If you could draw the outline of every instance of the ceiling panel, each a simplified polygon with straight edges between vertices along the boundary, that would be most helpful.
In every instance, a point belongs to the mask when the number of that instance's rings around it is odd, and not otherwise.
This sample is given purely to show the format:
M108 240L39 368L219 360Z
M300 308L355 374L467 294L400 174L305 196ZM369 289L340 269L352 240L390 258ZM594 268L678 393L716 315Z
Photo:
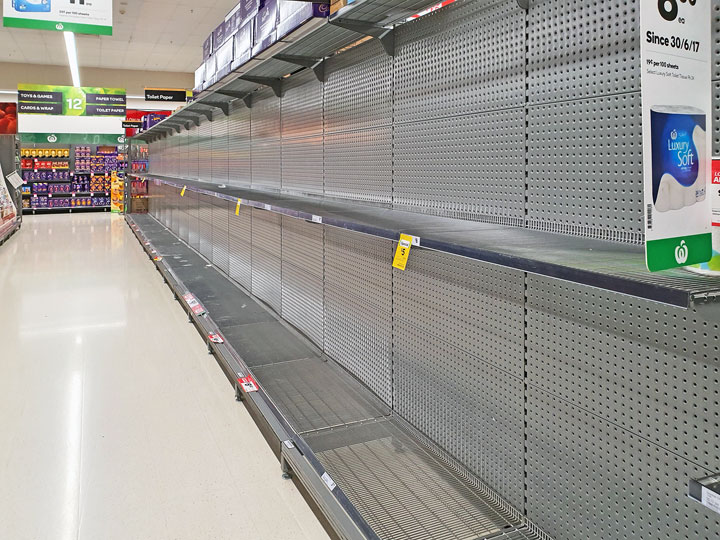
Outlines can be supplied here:
M113 36L77 36L79 64L83 67L170 71L192 73L202 61L202 42L232 8L237 4L238 0L175 0L114 0ZM11 28L3 28L0 32L0 61L44 64L67 65L63 35L59 32Z

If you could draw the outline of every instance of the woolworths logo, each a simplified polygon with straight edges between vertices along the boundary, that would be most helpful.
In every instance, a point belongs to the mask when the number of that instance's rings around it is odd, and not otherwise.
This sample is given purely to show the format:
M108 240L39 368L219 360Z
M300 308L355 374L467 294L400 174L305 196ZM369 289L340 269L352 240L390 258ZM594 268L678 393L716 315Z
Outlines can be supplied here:
M685 264L688 259L689 253L688 247L683 239L678 247L675 248L675 256L676 262L680 265Z
M50 143L54 143L58 140L56 135L52 134L47 137L47 141Z
M697 235L662 239L646 242L646 261L649 271L657 271L706 262L712 258L712 241L710 232Z

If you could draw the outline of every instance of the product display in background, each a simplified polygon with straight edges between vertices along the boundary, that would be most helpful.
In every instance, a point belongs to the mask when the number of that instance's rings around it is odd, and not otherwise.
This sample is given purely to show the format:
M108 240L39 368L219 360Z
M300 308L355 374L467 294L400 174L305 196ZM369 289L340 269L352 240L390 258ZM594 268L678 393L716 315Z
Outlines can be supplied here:
M8 189L2 167L0 167L0 237L2 237L15 223L17 219L17 209Z
M23 142L19 150L20 162L23 167L22 179L25 184L22 189L23 209L29 212L51 209L55 210L83 208L102 210L111 209L111 187L113 175L123 179L123 172L126 166L125 146L97 145L38 146Z
M3 101L0 105L0 134L17 134L17 105L13 102L9 103Z
M124 179L120 177L117 173L113 173L111 180L111 211L114 213L124 213Z
M642 90L645 230L646 263L650 272L708 262L712 256L711 207L707 191L710 182L711 116L711 61L710 2L689 2L641 0L641 86Z
M77 0L3 0L3 23L5 27L12 27L56 31L62 31L101 35L112 35L112 0L95 0L89 1Z

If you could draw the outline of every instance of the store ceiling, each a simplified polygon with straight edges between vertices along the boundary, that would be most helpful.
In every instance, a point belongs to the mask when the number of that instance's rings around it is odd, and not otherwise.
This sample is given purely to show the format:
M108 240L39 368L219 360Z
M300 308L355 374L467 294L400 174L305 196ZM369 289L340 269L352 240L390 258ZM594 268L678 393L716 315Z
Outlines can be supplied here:
M114 0L113 36L97 36L77 35L78 60L81 68L86 67L182 72L193 73L202 61L202 44L207 36L236 4L238 0L127 0ZM68 64L62 32L32 30L1 27L0 32L0 62L64 65Z

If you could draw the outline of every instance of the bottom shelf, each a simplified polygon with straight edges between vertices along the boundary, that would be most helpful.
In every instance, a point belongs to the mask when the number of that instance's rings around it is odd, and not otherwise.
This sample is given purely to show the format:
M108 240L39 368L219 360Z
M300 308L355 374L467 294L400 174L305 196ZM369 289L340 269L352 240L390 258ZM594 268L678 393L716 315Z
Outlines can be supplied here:
M210 329L224 337L223 352L218 352L208 340L208 347L222 358L227 352L229 359L219 363L228 367L233 382L251 373L260 390L245 395L235 386L273 448L277 448L291 474L299 476L332 527L349 516L353 526L333 532L342 538L372 540L422 540L433 538L460 540L492 539L539 540L524 517L478 480L458 474L430 442L426 445L416 430L398 419L378 397L265 305L245 291L200 254L152 216L135 214L124 217L187 313L190 321L200 326L203 337ZM203 316L195 316L182 295L190 292L205 310ZM265 403L266 412L253 412L256 401ZM273 421L282 424L276 433L272 427ZM297 455L285 453L295 448L301 449Z

